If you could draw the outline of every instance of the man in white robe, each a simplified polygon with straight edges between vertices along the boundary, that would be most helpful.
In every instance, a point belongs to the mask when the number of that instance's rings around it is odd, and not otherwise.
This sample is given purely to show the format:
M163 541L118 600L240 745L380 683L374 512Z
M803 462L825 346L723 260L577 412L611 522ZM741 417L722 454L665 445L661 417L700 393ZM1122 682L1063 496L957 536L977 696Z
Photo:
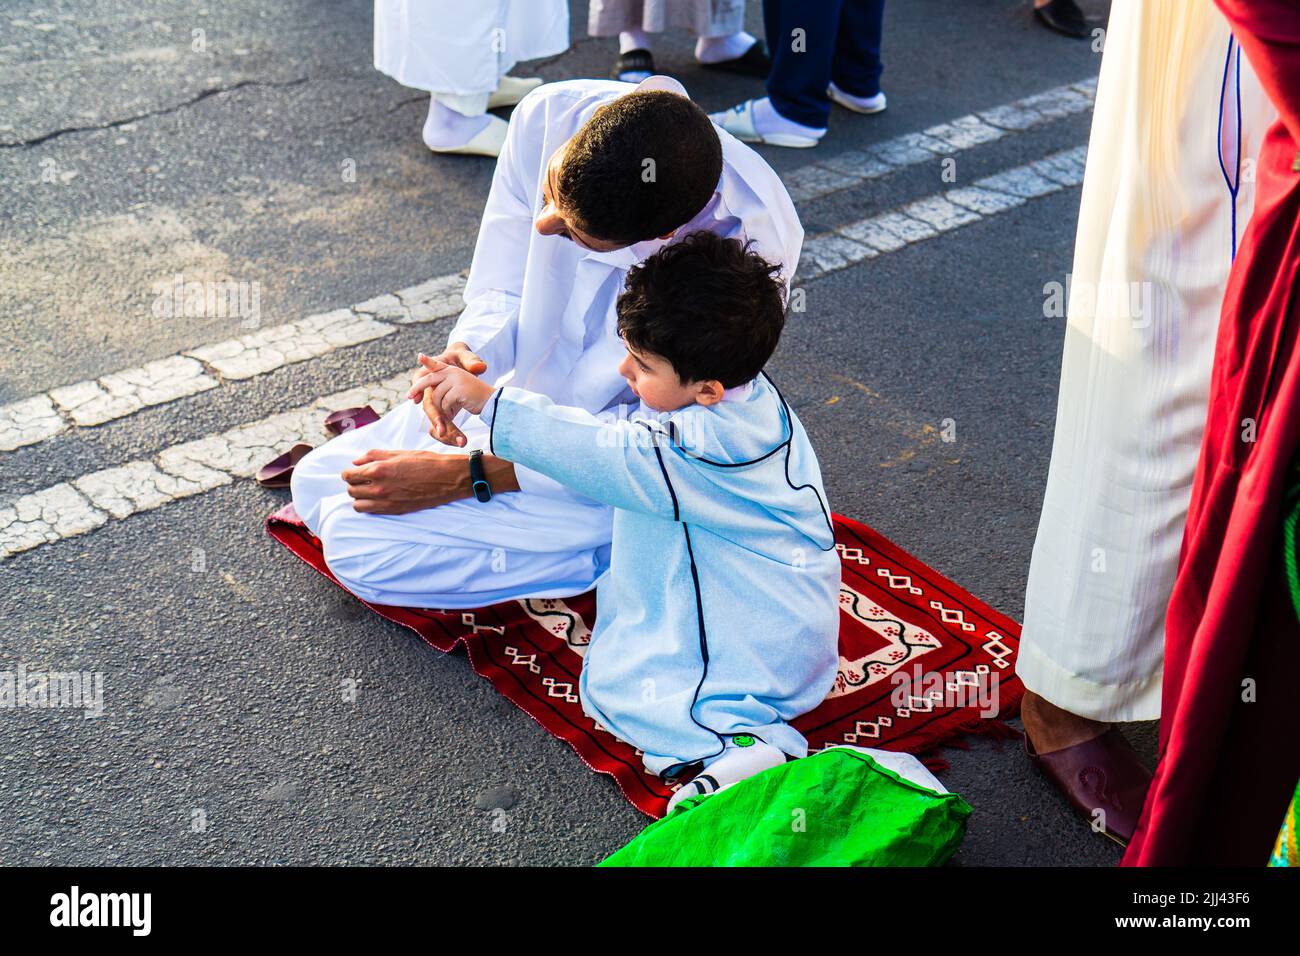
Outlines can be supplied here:
M425 144L434 152L497 156L506 136L506 121L486 111L514 105L542 81L509 76L508 71L518 62L561 54L569 45L568 0L374 0L374 66L405 86L431 92L430 107L422 132Z
M1135 0L1112 7L1098 87L1068 300L1068 315L1052 458L1025 599L1025 620L1017 672L1028 690L1021 712L1032 751L1065 768L1075 747L1080 760L1108 775L1093 796L1071 795L1081 810L1108 808L1106 827L1116 839L1127 840L1141 801L1107 807L1108 795L1136 761L1109 725L1160 717L1165 614L1173 584L1193 477L1203 434L1218 320L1230 263L1254 202L1253 159L1274 112L1215 6L1172 0ZM1115 767L1082 748L1101 740L1116 762Z
M465 294L466 305L440 358L501 383L510 382L596 414L636 404L617 368L625 350L616 332L615 302L628 269L674 238L701 229L753 241L755 251L793 275L804 234L793 205L777 174L753 150L714 127L674 80L655 76L636 87L612 81L577 80L543 86L526 97L515 110L486 205ZM447 608L480 606L512 598L569 596L589 589L608 565L612 509L568 490L540 474L485 455L486 474L495 494L486 503L473 497L465 452L486 448L487 432L476 418L443 429L450 448L430 436L430 412L405 402L380 421L334 439L300 461L291 480L295 508L322 543L329 567L346 587L366 600L387 604ZM605 238L587 231L588 220L559 191L574 178L575 142L586 147L607 178L629 174L612 163L633 163L632 181L626 188L629 217L642 184L653 194L676 200L692 181L709 184L691 202L696 211L639 239L606 223ZM605 111L585 130L597 110L635 92L638 112ZM654 106L678 114L669 127L657 128ZM716 155L716 166L703 169L696 155Z

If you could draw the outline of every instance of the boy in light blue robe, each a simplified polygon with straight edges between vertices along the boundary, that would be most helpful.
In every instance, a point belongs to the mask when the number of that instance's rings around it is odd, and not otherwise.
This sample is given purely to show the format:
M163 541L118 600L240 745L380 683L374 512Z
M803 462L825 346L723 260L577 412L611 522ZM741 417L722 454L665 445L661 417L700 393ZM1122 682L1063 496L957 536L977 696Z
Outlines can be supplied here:
M611 421L510 385L497 388L463 370L420 357L430 372L411 388L417 401L428 387L448 418L466 408L491 425L491 451L616 509L609 570L597 583L597 619L578 684L584 711L604 728L642 751L645 768L668 781L701 770L673 799L711 791L807 752L807 741L788 721L816 707L828 695L837 673L840 564L817 460L800 422L762 368L775 349L784 319L783 287L772 266L739 242L701 231L667 247L630 272L618 303L619 329L628 351L619 369L642 404L633 417Z

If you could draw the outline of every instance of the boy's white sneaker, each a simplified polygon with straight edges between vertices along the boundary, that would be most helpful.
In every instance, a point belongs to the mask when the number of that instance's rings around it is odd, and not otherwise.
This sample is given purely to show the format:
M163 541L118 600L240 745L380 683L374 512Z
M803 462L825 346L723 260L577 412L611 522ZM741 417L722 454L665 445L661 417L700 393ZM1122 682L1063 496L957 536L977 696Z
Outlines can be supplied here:
M783 751L750 735L736 735L728 738L724 752L705 765L704 769L691 780L678 789L668 803L666 815L671 814L678 803L687 798L716 792L751 776L784 763L788 758Z

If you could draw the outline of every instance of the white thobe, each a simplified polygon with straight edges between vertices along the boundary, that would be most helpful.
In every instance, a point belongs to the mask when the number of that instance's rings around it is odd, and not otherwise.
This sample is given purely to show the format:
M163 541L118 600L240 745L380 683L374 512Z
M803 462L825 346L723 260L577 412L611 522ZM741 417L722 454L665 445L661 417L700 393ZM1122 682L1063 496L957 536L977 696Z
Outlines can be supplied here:
M496 90L501 79L517 62L562 54L569 46L569 15L566 0L374 0L374 66L406 87L430 91L441 101L467 116L484 112L489 94Z
M1228 59L1229 29L1213 4L1189 5L1180 0L1135 0L1112 6L1098 88L1076 240L1054 442L1046 492L1028 580L1018 674L1029 689L1070 712L1104 722L1147 720L1159 717L1166 609L1172 587L1204 424L1219 312L1232 255L1253 205L1253 161L1273 111L1245 60Z
M381 603L430 607L472 607L512 598L566 596L586 591L607 568L612 526L612 511L527 468L515 467L521 491L499 495L484 504L470 498L408 515L382 516L356 512L339 473L369 448L464 453L428 437L428 422L418 404L404 402L378 422L331 440L298 463L292 481L294 504L309 528L322 539L326 561L339 579L358 596ZM548 159L605 103L636 88L630 84L599 80L575 80L540 86L515 109L486 204L465 294L466 307L447 340L466 342L487 364L486 378L539 391L556 402L598 413L637 403L617 368L625 350L617 334L615 304L628 269L666 244L653 239L611 253L594 253L563 237L538 235L532 223L544 204L542 189ZM776 173L750 148L718 129L723 149L723 171L714 197L675 237L701 229L754 242L754 250L792 275L804 236L793 203ZM469 439L467 449L486 448L487 432L478 419L462 415L459 423Z

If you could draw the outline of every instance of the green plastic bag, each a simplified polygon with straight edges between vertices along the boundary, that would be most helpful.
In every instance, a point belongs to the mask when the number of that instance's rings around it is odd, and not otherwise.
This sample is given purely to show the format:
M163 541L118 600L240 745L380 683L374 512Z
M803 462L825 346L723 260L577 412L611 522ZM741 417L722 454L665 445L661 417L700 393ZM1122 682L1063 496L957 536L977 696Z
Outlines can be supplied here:
M686 799L668 816L647 826L635 839L603 861L600 866L728 866L828 867L833 866L938 866L947 861L961 844L971 807L958 795L946 792L912 757L876 752L882 761L857 748L835 747L763 772L714 794ZM934 790L883 765L894 757L912 761L920 772L913 777L933 781Z

